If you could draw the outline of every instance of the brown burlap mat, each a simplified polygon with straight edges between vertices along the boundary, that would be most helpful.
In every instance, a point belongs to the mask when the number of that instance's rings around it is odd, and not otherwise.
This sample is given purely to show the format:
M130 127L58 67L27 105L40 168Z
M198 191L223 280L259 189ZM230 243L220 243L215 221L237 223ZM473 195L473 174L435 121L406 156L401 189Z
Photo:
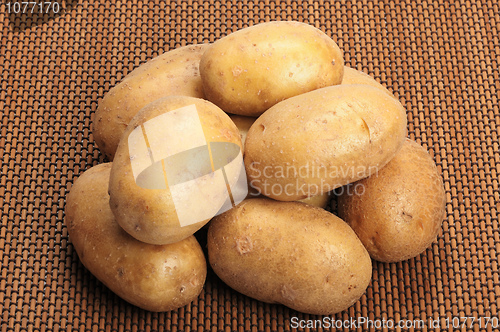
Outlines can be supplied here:
M0 197L2 204L0 238L0 331L289 331L298 322L325 318L302 314L278 305L264 304L232 291L210 271L204 290L196 302L172 312L151 313L130 305L111 292L82 266L69 240L64 222L65 197L75 178L86 169L105 160L93 142L91 124L99 99L132 69L163 52L186 44L212 41L232 31L260 22L272 20L296 20L310 23L333 37L344 51L347 64L369 73L393 91L407 109L409 136L418 141L430 151L443 175L447 197L447 214L437 241L419 257L397 264L374 263L372 281L365 295L349 309L326 320L335 324L345 320L351 322L338 330L384 330L370 325L352 326L352 322L364 317L373 321L372 325L403 322L406 327L387 330L411 330L410 325L425 324L414 330L437 330L435 321L440 320L440 330L485 331L499 330L499 266L500 236L498 228L500 155L499 150L500 114L498 105L500 8L497 1L386 1L378 3L367 1L250 2L178 1L59 1L61 12L57 14L9 14L6 0L0 4L0 108L2 112L0 147L1 164Z

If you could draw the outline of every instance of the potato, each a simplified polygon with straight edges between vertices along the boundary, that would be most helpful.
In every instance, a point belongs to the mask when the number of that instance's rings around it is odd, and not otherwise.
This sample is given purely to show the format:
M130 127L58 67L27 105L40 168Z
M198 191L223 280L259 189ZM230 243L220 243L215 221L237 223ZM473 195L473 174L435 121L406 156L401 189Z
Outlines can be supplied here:
M199 61L208 44L203 45L194 45L182 47L165 53L141 65L130 73L118 84L107 93L100 102L93 123L93 136L100 150L106 155L109 160L113 160L114 155L120 139L130 121L142 107L155 100L170 95L180 95L204 98L203 89L199 72Z
M341 83L343 74L343 55L337 44L323 32L307 24L288 21L290 22L270 22L260 24L240 30L218 40L209 47L201 58L200 73L206 98L227 112L247 116L258 116L273 105L287 98L320 88Z
M347 66L344 66L344 72L343 79L341 84L345 85L352 84L363 84L372 86L380 89L391 96L391 97L395 98L393 94L383 85L377 81L369 75L363 72Z
M406 134L406 117L404 108L399 102L379 89L366 85L337 85L309 92L283 101L272 107L257 119L248 132L245 143L245 163L247 175L252 186L259 189L261 193L276 200L291 201L320 194L366 177L382 167L394 156L404 141Z
M373 259L384 262L396 262L406 260L418 255L431 245L440 230L445 211L446 198L441 177L434 162L426 150L417 143L407 139L400 150L392 160L377 173L356 183L356 191L346 187L338 199L338 214L352 227L367 249Z
M169 96L148 104L135 116L128 126L118 147L111 172L109 189L111 208L119 225L132 236L143 242L154 244L166 244L181 241L194 233L211 219L222 208L227 208L225 204L230 203L226 182L233 189L240 176L245 176L241 152L241 139L237 128L226 113L208 101L192 97L178 96ZM246 196L246 181L243 177L244 194L240 201ZM223 164L225 171L224 175L219 164ZM215 148L223 144L222 149Z
M245 142L247 133L252 124L254 123L257 118L230 114L230 117L236 125L240 133L243 145ZM326 192L321 194L313 196L300 200L301 202L323 208L327 206L330 197L329 192ZM253 197L251 198L259 197L259 191L254 188L249 187L249 193L248 198Z
M322 209L298 202L279 202L265 198L247 199L237 207L214 218L209 225L207 240L209 261L215 273L228 285L237 291L263 302L279 303L301 312L322 315L329 315L342 311L356 302L365 291L370 281L372 272L370 256L350 227L336 216Z
M71 242L83 265L112 291L125 300L141 308L152 311L169 311L186 305L195 300L202 290L206 276L206 262L202 249L193 235L178 243L159 246L147 244L138 241L122 230L115 220L109 206L108 186L111 163L96 165L83 173L75 182L67 198L65 221Z

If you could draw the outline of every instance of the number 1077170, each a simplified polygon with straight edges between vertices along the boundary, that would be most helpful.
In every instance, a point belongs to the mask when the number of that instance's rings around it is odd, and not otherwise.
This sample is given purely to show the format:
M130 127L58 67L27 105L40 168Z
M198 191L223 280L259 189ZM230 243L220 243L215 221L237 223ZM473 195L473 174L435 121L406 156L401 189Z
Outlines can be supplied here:
M7 13L12 14L58 14L61 10L60 6L58 2L51 2L45 1L39 2L24 1L20 2L6 2L6 9Z

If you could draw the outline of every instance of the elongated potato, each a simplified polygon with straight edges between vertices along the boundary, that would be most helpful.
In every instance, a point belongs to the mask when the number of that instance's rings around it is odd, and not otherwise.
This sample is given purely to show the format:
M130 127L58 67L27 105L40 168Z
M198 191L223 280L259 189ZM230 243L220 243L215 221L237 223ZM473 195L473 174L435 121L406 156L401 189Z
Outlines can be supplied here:
M230 114L231 120L235 123L237 127L240 132L243 146L244 145L248 131L257 118ZM329 199L330 195L329 191L321 194L302 199L301 202L323 208L327 206ZM249 186L249 198L254 198L259 196L259 191Z
M113 160L119 141L131 119L135 116L140 109L156 99L171 95L178 95L204 98L202 83L199 73L199 61L208 44L201 44L182 47L165 53L143 64L131 72L118 84L109 91L100 102L93 123L93 136L100 150L106 155L109 160Z
M109 206L108 186L111 164L107 163L98 165L84 172L75 182L67 198L65 221L71 241L83 265L98 279L120 297L137 306L150 311L169 311L188 304L198 297L203 287L206 275L206 262L202 249L193 235L178 243L159 246L147 244L138 241L122 230L115 220Z
M379 89L366 85L337 85L320 89L290 98L275 105L258 118L248 132L245 144L245 161L246 171L252 187L259 189L262 194L277 200L290 201L320 194L366 177L384 166L400 148L406 136L406 115L403 106L396 100Z
M231 113L249 116L257 116L273 105L287 98L323 87L341 83L343 72L343 55L337 44L323 32L307 24L296 22L269 22L260 24L237 31L213 43L203 55L200 64L200 72L206 97L225 111Z
M338 199L338 208L339 214L355 231L367 249L373 259L385 262L393 262L402 261L417 256L430 246L440 230L445 211L446 197L441 177L434 162L426 150L417 143L407 139L400 150L390 162L377 173L356 183L357 191L345 189Z
M392 97L395 98L393 94L383 85L369 75L359 70L354 69L344 65L344 72L343 79L341 84L345 85L352 84L363 84L372 86L382 90L388 94Z
M350 227L336 216L322 209L298 202L279 202L264 198L248 199L235 208L213 219L209 226L207 241L209 260L214 272L228 285L239 292L264 302L279 303L301 312L313 314L328 315L342 311L356 302L366 290L371 278L371 260L366 250Z
M210 102L197 98L181 96L168 96L149 104L140 111L129 124L118 147L111 172L109 190L111 208L119 225L132 236L143 242L154 244L165 244L178 242L193 234L213 217L228 202L228 195L225 176L230 185L235 184L239 178L243 164L238 167L237 163L226 164L232 160L241 159L241 139L237 128L226 113ZM215 150L219 143L224 145L221 149ZM225 169L225 175L221 170L223 165Z

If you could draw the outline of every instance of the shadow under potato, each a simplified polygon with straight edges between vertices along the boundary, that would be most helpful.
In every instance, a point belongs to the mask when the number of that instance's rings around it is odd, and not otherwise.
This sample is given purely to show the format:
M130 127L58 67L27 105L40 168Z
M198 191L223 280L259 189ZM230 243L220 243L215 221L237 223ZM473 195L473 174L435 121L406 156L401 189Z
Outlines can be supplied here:
M67 0L45 1L29 1L15 0L13 1L7 0L4 5L10 24L11 30L15 32L20 32L35 26L41 25L50 21L69 12L78 4L79 0Z

